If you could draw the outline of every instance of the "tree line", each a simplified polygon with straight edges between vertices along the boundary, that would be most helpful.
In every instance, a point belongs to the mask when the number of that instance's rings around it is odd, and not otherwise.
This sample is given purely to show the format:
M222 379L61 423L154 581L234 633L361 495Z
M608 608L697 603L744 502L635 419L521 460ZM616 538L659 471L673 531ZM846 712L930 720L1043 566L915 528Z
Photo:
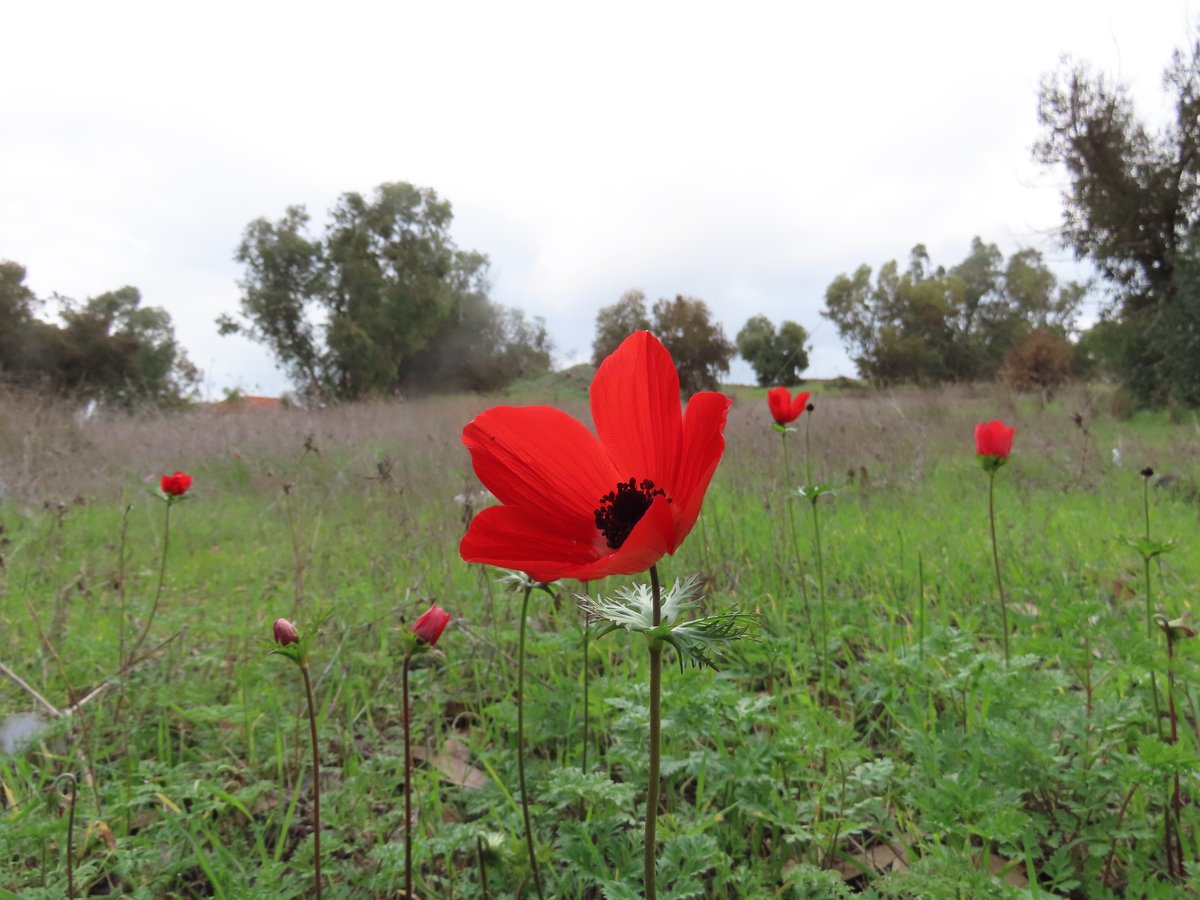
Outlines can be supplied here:
M1200 165L1200 36L1192 46L1175 51L1163 79L1175 107L1174 119L1155 131L1135 114L1127 87L1068 59L1039 86L1038 111L1043 133L1033 149L1041 164L1067 173L1061 243L1096 268L1105 303L1099 321L1081 332L1076 322L1091 283L1060 282L1036 249L1019 249L1006 258L997 247L976 236L965 259L948 267L933 262L923 244L914 246L903 268L896 259L836 276L825 291L822 315L835 325L861 377L876 385L1007 379L1019 387L1048 389L1074 375L1103 375L1119 380L1141 404L1200 402ZM238 312L218 318L221 334L243 334L267 346L305 400L350 400L385 394L497 389L550 370L553 346L543 321L490 300L489 260L482 253L460 249L450 236L452 208L431 189L387 182L370 195L342 194L318 233L303 205L288 208L280 219L257 218L246 227L234 255L243 268ZM176 341L169 315L128 286L79 302L60 297L40 301L24 284L25 270L14 262L0 262L0 377L17 384L38 385L123 406L180 403L193 392L199 376ZM651 328L672 352L686 390L713 388L739 353L762 384L799 384L808 365L809 332L799 323L751 316L730 342L702 299L681 295L647 304L644 293L632 289L596 315L593 360L597 364L633 330ZM44 318L53 307L59 322Z
M59 295L40 300L25 283L26 269L12 261L0 261L0 379L18 386L45 390L124 409L168 406L185 402L195 391L200 374L177 341L170 315L162 308L144 305L138 288L127 286L79 302ZM56 310L58 323L44 318L49 310Z

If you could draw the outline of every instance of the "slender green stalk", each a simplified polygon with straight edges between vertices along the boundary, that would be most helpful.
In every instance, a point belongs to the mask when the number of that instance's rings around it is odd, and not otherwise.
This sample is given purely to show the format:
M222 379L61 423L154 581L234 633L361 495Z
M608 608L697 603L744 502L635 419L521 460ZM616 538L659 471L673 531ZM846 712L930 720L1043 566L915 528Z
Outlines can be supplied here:
M1146 589L1146 610L1145 614L1147 633L1147 637L1153 640L1154 636L1151 567L1151 559L1148 553L1143 552L1144 570ZM1149 484L1149 478L1143 477L1143 493L1145 536L1146 542L1150 540ZM1157 704L1157 691L1155 700Z
M1173 787L1168 807L1165 811L1165 821L1164 828L1169 876L1182 877L1184 873L1183 850L1181 827L1182 799L1179 773L1177 768L1173 774ZM1167 644L1167 697L1170 728L1170 744L1178 743L1177 713L1174 695L1175 681L1174 636L1168 622L1164 627Z
M118 554L118 576L119 616L118 627L119 647L118 670L124 669L126 659L125 652L126 632L126 601L127 597L125 565L126 561L127 533L130 513L133 508L131 504L126 504L123 512Z
M644 897L648 900L656 900L656 830L660 783L661 675L662 641L652 640L649 646L650 679L649 718L649 762L645 832L644 865ZM652 623L656 628L661 622L661 592L657 566L651 566L649 571L651 579L653 603L652 610Z
M164 583L169 543L169 529L171 508L173 504L172 500L168 499L165 504L165 511L162 550L157 586L149 616L138 637L130 650L128 664L132 664L135 655L144 642L149 633L160 603Z
M68 886L68 900L74 900L75 894L73 848L74 826L77 801L77 780L73 773L65 773L57 777L54 782L63 781L69 781L71 788L68 816L68 827L66 847L66 862Z
M316 710L307 661L305 659L300 666L306 693L313 758L313 809L312 824L314 836L314 877L315 895L318 900L322 897L320 796L320 769L319 748L316 721Z
M412 808L411 804L412 786L411 711L410 702L409 679L411 653L405 653L402 666L402 693L404 744L404 804L405 826L405 899L409 900L413 897L412 884Z
M1148 640L1154 641L1154 623L1151 560L1151 555L1145 547L1142 552L1144 571L1146 606L1145 616ZM1162 738L1162 717L1159 693L1157 687L1156 671L1151 666L1150 673L1156 732ZM1147 546L1150 541L1150 521L1149 490L1150 476L1143 473L1144 536ZM1151 472L1148 468L1143 472Z
M544 900L540 871L537 859L531 822L525 767L524 705L525 657L528 605L532 587L528 585L524 587L521 611L519 637L517 706L518 774L526 843L536 891L540 900Z
M585 776L588 771L588 750L590 726L590 711L589 698L590 676L590 661L589 657L590 643L590 632L589 621L585 615L583 623L583 710L582 737L581 772ZM589 588L588 581L583 581L584 594L588 594Z
M583 626L583 708L581 773L586 775L588 771L588 754L590 710L589 699L589 685L590 679L589 660L590 629L586 619Z
M477 862L479 869L482 895L485 900L489 900L490 896L487 873L486 861L481 836L476 835L476 840Z
M810 642L816 651L816 639L813 628L813 622L811 606L807 589L807 578L803 559L800 550L795 520L791 494L793 482L787 440L788 432L785 428L780 430L782 442L784 466L788 497L786 505L793 551L795 557L797 574L800 583L805 615Z
M814 534L814 547L818 578L818 597L821 621L820 662L822 690L828 695L828 647L829 622L826 598L826 588L821 539L818 503L820 494L812 480L811 469L811 444L810 440L811 408L805 419L805 445L806 489L812 493L809 498L812 511Z
M989 470L989 521L995 574L998 594L1001 608L1003 644L1005 664L1008 665L1010 661L1009 631L1006 596L1004 591L998 554L998 548L995 523L994 498L994 491L995 469Z

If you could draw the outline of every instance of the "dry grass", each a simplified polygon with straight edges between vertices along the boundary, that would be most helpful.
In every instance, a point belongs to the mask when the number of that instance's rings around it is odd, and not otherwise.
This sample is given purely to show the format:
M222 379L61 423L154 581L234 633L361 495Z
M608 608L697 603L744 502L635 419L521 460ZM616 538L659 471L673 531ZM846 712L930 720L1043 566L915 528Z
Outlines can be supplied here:
M287 467L303 456L307 443L344 474L347 483L384 476L415 483L436 475L471 485L468 460L459 442L460 427L496 400L473 395L408 401L376 401L314 410L294 409L217 412L207 409L136 416L109 413L83 418L76 407L60 399L9 391L0 395L0 481L9 500L25 507L81 497L98 500L117 499L138 483L156 484L158 475L178 469L194 472L244 459L249 472L260 473ZM814 395L812 455L818 466L813 479L824 482L866 481L873 485L916 483L945 456L972 450L971 433L980 409L1016 425L1021 455L1045 457L1065 484L1078 475L1084 446L1089 443L1085 477L1110 464L1111 448L1119 445L1127 465L1152 464L1161 471L1192 471L1200 459L1196 443L1180 445L1175 460L1142 460L1142 439L1107 413L1095 391L1081 385L1066 391L1048 408L999 385L931 389L853 390ZM730 456L762 461L745 475L770 479L777 475L774 446L779 440L769 428L761 390L738 388L727 432ZM797 479L802 476L804 418L792 443ZM557 404L587 421L586 402L569 398ZM1090 432L1086 435L1071 417L1078 412Z

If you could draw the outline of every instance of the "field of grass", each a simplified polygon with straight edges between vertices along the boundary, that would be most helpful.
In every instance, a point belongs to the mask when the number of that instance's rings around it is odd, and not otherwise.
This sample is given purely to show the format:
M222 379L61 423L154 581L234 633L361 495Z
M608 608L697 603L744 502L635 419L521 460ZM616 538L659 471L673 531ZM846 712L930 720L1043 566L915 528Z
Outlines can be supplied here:
M665 580L700 575L708 611L737 606L758 616L751 638L735 643L714 669L665 667L659 882L660 897L1178 897L1200 893L1197 642L1181 637L1169 666L1163 629L1147 631L1146 570L1155 613L1194 621L1200 578L1200 429L1192 416L1113 418L1104 392L1077 387L1046 406L992 387L938 391L820 391L790 442L793 472L803 471L804 425L810 426L813 479L835 490L818 501L830 648L825 679L814 629L819 596L811 506L790 493L762 390L735 388L725 453L697 526L679 552L658 565ZM57 404L0 396L0 722L21 712L53 719L29 744L0 751L0 899L76 896L309 897L312 883L311 772L304 695L295 667L269 650L276 616L321 628L312 651L321 754L322 851L327 897L400 897L405 873L400 658L408 625L434 601L455 618L413 676L415 883L420 898L533 897L517 790L514 699L519 598L497 580L505 573L462 562L456 546L472 514L486 504L458 436L464 423L493 402L550 402L587 421L586 380L567 378L503 401L466 397L324 409L79 421ZM640 896L647 757L646 643L620 631L589 642L585 701L584 620L571 582L532 599L526 723L533 825L547 897L630 898ZM997 417L1017 427L1012 459L996 476L996 538L1009 607L1011 662L1005 664L988 519L987 478L974 457L973 425ZM179 468L195 478L187 499L172 506L165 569L159 475ZM1153 540L1177 542L1144 566L1146 514ZM589 584L592 595L630 581Z

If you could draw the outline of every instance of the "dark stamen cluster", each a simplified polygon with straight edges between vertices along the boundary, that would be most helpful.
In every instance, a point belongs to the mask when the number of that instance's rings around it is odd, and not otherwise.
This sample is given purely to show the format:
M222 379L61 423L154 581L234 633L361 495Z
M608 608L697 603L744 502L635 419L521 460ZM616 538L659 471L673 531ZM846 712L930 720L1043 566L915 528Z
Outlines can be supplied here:
M639 485L633 477L626 482L619 483L614 490L600 498L600 505L594 512L595 526L604 536L609 547L615 550L621 547L635 526L652 504L655 496L665 496L665 490L655 487L653 481L644 478Z

